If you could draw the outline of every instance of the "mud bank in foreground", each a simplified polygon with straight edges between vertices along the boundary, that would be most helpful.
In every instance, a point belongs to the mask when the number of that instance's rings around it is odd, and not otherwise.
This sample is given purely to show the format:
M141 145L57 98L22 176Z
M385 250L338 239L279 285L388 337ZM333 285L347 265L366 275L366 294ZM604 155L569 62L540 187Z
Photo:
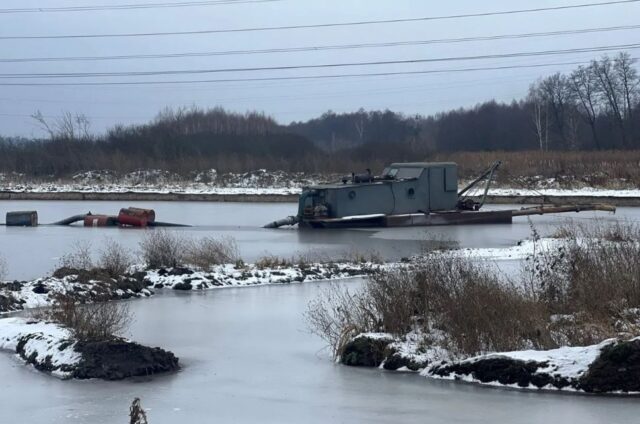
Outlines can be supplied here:
M115 338L111 340L91 342L81 342L75 339L72 332L58 324L16 317L0 319L0 349L14 352L21 361L32 366L36 369L62 379L88 379L95 378L107 380L117 380L138 376L145 376L177 370L179 361L175 354L156 347L149 347L121 338Z
M394 371L414 371L427 378L460 381L498 387L519 389L579 392L586 393L640 395L640 337L628 340L609 339L595 345L576 347L564 347L548 350L531 350L508 352L499 352L457 360L451 352L440 348L426 348L421 344L419 335L410 334L401 340L385 333L365 333L355 337L345 345L340 362L346 365L376 367Z

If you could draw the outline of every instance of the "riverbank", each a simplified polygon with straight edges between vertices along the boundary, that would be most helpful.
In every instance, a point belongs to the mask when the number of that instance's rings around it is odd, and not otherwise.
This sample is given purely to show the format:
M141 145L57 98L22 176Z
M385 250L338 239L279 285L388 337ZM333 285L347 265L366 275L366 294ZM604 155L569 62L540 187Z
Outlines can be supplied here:
M640 337L628 340L610 339L594 345L568 347L546 350L527 350L507 352L498 352L461 359L449 350L441 348L425 348L421 343L422 338L414 333L399 339L387 333L364 333L354 338L345 347L339 361L345 365L377 367L392 371L408 371L415 372L426 378L459 381L490 386L516 389L635 395L640 394Z
M163 191L115 191L111 192L73 191L0 191L0 200L93 201L171 201L216 202L287 203L297 203L300 189L292 189L285 192L268 189L254 189L248 190L237 189L228 191L223 190L199 193ZM504 188L490 189L486 199L486 203L493 204L539 204L544 203L571 204L604 203L616 206L640 206L640 190L549 190L533 191ZM481 196L471 196L472 200L479 201Z
M36 369L62 379L90 379L119 380L130 377L145 376L177 370L179 360L174 354L159 348L149 347L121 338L97 341L79 341L70 330L58 324L39 320L15 317L0 319L0 350L12 351L23 363L31 365Z
M414 261L411 267L389 269L372 275L357 292L329 290L309 307L307 314L311 328L329 343L339 361L345 365L379 367L389 370L415 371L426 377L524 389L579 391L587 393L611 393L640 394L640 297L637 290L640 285L640 232L635 224L618 222L614 225L564 226L557 229L554 238L541 239L533 229L532 238L510 248L462 249L428 253ZM509 260L512 265L520 263L520 268L505 272L493 260Z
M367 275L386 266L367 262L362 263L334 262L330 263L279 264L275 263L270 266L265 266L258 264L232 264L216 265L205 271L190 267L163 268L147 270L135 265L129 273L114 279L100 269L85 270L70 268L60 268L49 276L29 281L10 281L0 282L0 313L52 306L59 295L72 296L78 302L85 303L149 297L155 294L154 290L169 289L184 291L277 284L287 284L326 280L342 279Z

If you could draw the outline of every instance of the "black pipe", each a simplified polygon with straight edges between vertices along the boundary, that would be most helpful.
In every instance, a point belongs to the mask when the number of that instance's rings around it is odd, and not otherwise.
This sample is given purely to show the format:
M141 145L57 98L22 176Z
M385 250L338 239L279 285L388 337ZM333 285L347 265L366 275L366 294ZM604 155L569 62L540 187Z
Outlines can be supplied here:
M85 217L93 215L90 212L86 214L81 214L72 216L62 220L51 223L50 225L70 225L76 222L80 221L84 221Z

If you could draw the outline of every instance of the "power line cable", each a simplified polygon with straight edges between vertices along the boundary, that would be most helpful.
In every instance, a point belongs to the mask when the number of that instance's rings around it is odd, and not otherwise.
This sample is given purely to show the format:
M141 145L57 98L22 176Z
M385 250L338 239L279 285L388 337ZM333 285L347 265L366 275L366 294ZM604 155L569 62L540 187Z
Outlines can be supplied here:
M242 78L230 79L186 80L135 81L101 82L72 82L64 83L38 82L34 83L30 82L11 82L9 83L0 81L0 86L98 86L137 85L193 84L200 83L219 83L242 82L298 80L326 79L387 76L431 74L446 73L468 72L515 69L571 65L580 65L590 63L587 61L574 61L570 62L550 63L520 65L467 68L457 68L433 70L403 71L397 71L370 73L319 75L275 77ZM631 58L635 60L639 58L635 57Z
M49 78L83 78L106 77L153 76L162 75L185 75L218 73L287 70L333 68L364 66L374 66L398 64L406 64L429 63L474 60L499 59L521 57L573 54L589 52L599 52L616 50L635 49L640 48L640 43L630 44L557 50L484 55L417 59L358 62L303 65L290 65L259 67L231 68L205 69L178 70L142 71L110 72L88 72L66 73L0 73L0 79L26 79Z
M0 9L0 14L35 13L64 12L104 11L109 10L128 10L139 9L170 8L195 7L224 5L237 4L273 2L282 0L208 0L206 1L187 1L170 3L166 2L162 3L142 3L114 5L98 5L51 7L23 8L16 8Z
M36 57L24 58L0 58L0 63L49 62L80 61L98 61L144 59L156 59L215 56L287 53L334 50L391 47L418 45L458 43L541 37L617 31L639 29L640 25L629 25L625 26L604 27L529 33L471 37L440 39L368 43L316 46L265 49L233 50L202 52L167 53L161 54L142 54L99 56Z
M354 21L348 22L314 24L237 28L184 31L160 32L126 33L96 34L75 34L53 35L16 35L0 36L0 40L52 39L95 38L136 37L189 35L268 31L300 29L339 27L386 24L447 20L494 16L534 13L552 11L569 10L623 4L631 4L639 2L640 0L619 0L594 3L588 3L550 7L474 13L410 18L403 18L380 20Z

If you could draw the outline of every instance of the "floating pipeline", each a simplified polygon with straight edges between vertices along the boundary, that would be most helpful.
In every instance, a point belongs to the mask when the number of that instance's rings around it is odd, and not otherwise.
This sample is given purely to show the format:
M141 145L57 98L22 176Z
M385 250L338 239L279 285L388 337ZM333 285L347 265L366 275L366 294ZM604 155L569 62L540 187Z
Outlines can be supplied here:
M156 215L154 210L140 208L130 207L121 209L117 216L113 215L87 213L75 215L47 224L39 224L37 211L23 211L7 212L5 226L34 227L40 225L68 226L82 221L84 227L132 227L136 228L155 227L189 227L189 225L176 223L162 222L155 220Z

